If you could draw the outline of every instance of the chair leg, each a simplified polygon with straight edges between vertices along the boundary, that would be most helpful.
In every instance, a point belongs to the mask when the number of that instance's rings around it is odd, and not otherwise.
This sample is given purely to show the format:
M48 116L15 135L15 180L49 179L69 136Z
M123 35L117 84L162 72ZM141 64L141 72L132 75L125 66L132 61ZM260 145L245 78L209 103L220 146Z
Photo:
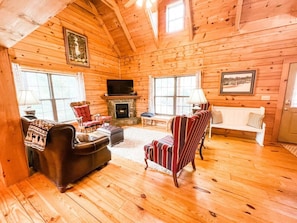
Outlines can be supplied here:
M202 150L204 146L204 143L206 132L204 132L203 136L202 136L200 145L199 149L199 153L202 161L204 159L202 154Z
M193 159L192 162L192 166L194 170L196 170L195 161L195 159Z
M205 159L203 157L202 151L203 147L203 144L204 138L201 143L199 148L199 152L201 160Z
M58 189L60 193L64 193L67 189L67 186L57 186Z
M144 160L146 164L145 171L148 167L147 159L145 157Z
M179 187L177 180L177 173L172 173L175 186L178 187Z

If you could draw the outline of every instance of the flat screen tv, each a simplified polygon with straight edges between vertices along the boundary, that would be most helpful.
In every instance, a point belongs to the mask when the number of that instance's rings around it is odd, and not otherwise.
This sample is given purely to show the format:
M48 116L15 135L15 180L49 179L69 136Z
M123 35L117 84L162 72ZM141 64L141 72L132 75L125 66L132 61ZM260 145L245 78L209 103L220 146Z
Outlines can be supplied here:
M133 89L133 80L114 80L108 79L107 82L107 93L109 96L122 95L129 95L133 94L134 90Z

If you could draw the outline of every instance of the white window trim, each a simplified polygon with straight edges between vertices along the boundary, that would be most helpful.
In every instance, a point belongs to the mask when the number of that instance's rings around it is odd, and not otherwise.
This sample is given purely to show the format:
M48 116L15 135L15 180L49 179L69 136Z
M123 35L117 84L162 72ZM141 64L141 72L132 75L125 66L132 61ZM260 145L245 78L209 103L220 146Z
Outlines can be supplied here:
M180 0L171 4L168 4L166 7L166 33L173 33L183 31L185 28L185 4L183 0ZM184 9L183 14L183 26L180 30L170 31L169 28L169 11L168 13L169 8L175 7L176 5L180 5L178 4L183 4Z
M149 77L149 97L148 111L152 113L156 113L155 108L155 79L158 78L172 78L172 76L164 77L152 77L150 74ZM201 87L201 72L200 70L195 73L196 74L192 74L184 75L185 76L194 76L196 77L195 86L194 88L199 88L200 85Z
M154 36L157 40L158 36L158 11L152 12L151 8L150 8L146 10L148 11L147 12L150 22L154 35ZM156 20L154 20L154 15L156 16Z

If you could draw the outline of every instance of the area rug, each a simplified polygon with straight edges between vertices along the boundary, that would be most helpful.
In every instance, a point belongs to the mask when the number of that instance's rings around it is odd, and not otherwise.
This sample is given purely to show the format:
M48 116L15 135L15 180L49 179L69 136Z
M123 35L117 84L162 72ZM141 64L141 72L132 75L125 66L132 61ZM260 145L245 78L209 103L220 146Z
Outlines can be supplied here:
M115 154L122 157L142 164L145 166L144 157L144 145L148 144L149 143L154 139L159 139L166 136L167 135L171 133L151 130L142 128L132 127L125 127L124 130L124 141L109 148L111 150L112 154ZM149 161L149 168L151 168L164 172L168 172L165 168L161 167L161 166Z
M286 144L282 143L282 146L292 153L294 155L297 157L297 145L295 144Z

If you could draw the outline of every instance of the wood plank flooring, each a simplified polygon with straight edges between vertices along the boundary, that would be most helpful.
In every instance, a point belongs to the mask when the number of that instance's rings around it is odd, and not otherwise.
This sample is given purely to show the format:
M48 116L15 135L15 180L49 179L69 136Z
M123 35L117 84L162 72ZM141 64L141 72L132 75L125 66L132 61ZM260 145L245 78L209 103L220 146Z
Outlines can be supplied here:
M196 155L196 171L189 165L181 172L178 178L180 187L176 188L170 175L152 169L144 170L144 165L123 159L114 155L108 165L100 170L93 172L76 183L65 193L59 193L55 186L46 178L42 174L36 173L27 179L9 187L0 189L0 222L105 222L149 222L270 222L280 222L284 223L297 222L297 158L279 145L260 147L255 142L243 139L214 135L211 140L207 139L205 143L207 147L204 151L204 160L200 160L199 154Z

